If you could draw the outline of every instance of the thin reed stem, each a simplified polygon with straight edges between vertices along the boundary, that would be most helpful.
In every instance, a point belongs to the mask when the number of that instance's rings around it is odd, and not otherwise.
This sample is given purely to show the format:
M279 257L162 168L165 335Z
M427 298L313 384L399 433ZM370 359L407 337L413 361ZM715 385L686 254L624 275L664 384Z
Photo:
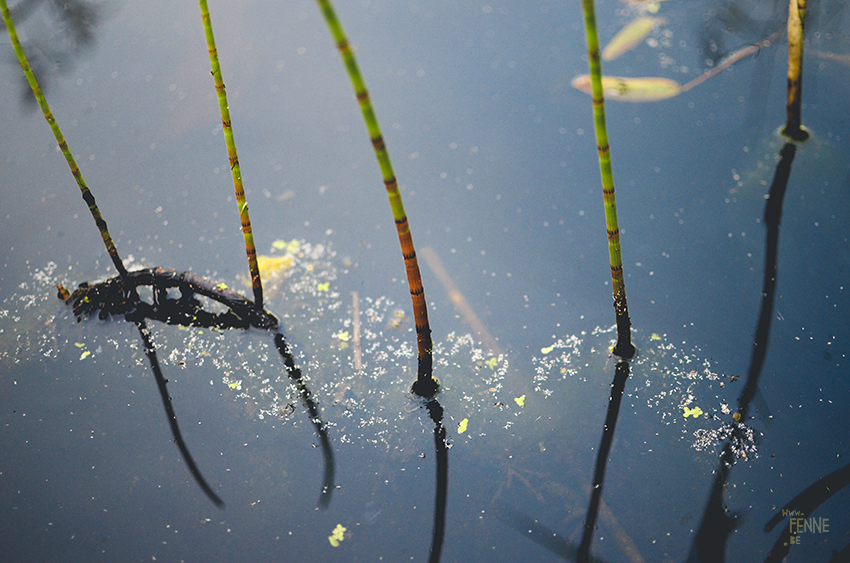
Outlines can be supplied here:
M248 207L245 196L241 173L232 127L230 113L212 28L211 20L206 0L199 0L201 14L211 65L211 73L214 79L222 120L223 130L236 197L241 226L244 237L255 303L258 309L263 309L263 299L262 284L260 276Z
M65 158L86 203L99 230L108 253L116 269L122 278L127 278L127 272L113 242L106 223L101 214L92 193L89 189L58 125L26 58L5 0L0 0L0 8L13 46L19 62L30 86L47 122L52 130L61 151Z
M804 41L804 30L807 0L790 0L789 6L788 31L788 63L787 86L786 123L782 133L795 140L802 141L810 137L801 124L802 77Z
M427 306L419 268L409 225L388 152L363 79L344 31L329 0L317 0L344 62L367 127L384 182L397 229L407 274L412 299L417 338L419 364L417 381L414 385L414 392L424 396L431 396L438 390L432 375L432 346L431 332L427 312Z
M618 336L617 343L613 350L614 354L627 359L633 357L635 349L631 342L630 331L631 324L628 312L622 262L615 193L605 115L601 65L594 4L593 0L583 0L586 37L592 91L594 122L597 143L599 164L603 191L614 302Z

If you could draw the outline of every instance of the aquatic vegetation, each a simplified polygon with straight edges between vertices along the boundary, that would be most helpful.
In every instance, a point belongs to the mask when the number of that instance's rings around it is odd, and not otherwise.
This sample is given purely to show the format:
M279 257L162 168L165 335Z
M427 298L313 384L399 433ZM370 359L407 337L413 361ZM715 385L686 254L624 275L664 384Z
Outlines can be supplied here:
M626 102L638 102L636 103L659 101L676 96L682 92L682 86L674 80L658 77L642 77L634 78L610 76L603 76L601 82L604 95L608 99ZM572 86L578 90L587 94L591 94L591 81L589 76L583 75L573 79Z
M659 18L647 16L640 16L631 21L617 33L601 52L601 57L603 61L610 61L615 59L639 45L654 29L664 23L663 18Z

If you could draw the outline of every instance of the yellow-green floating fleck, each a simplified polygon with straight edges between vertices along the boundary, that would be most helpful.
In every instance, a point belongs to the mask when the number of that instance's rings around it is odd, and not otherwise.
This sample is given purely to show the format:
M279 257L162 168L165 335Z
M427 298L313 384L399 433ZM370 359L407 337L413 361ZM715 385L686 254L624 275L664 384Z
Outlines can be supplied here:
M523 407L525 403L525 401L526 395L522 395L522 396L514 398L514 400L518 406Z
M81 354L80 359L82 360L87 358L92 353L89 351L85 351Z
M496 369L498 362L498 360L494 357L492 357L486 361L485 364L492 369Z
M329 290L330 284L329 282L325 282L323 283L318 283L317 286L317 291L322 292L328 292Z
M643 41L652 31L656 27L664 23L663 18L657 18L645 16L641 16L633 20L619 31L601 53L601 57L603 61L610 61L633 49Z
M684 408L684 417L686 418L693 415L693 418L697 418L703 414L703 411L699 407L695 407L692 409L686 406L682 408Z
M334 547L338 547L340 542L344 541L344 533L348 529L340 524L337 524L332 533L328 538L330 544Z
M468 418L463 418L465 419L461 420L458 426L458 433L461 434L466 432L468 425Z
M540 350L542 354L549 354L555 348L552 346L548 346L550 347L545 347Z
M603 91L606 99L627 102L649 102L658 101L673 97L681 93L682 89L681 85L675 81L669 79L657 77L647 77L631 78L625 77L603 76L602 81ZM591 84L589 75L582 75L575 78L572 82L573 87L587 94L591 94Z

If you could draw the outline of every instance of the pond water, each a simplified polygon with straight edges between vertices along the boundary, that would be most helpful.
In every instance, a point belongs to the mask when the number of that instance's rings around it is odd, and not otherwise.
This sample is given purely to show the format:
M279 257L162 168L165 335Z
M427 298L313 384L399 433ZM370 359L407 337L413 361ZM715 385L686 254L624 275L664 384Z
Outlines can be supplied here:
M0 177L4 199L0 264L0 523L5 531L1 559L12 561L226 561L261 560L380 561L427 560L431 544L436 480L433 422L408 391L416 372L415 338L404 268L380 175L347 77L315 3L214 2L210 5L258 252L290 259L267 284L268 306L279 318L328 431L337 469L329 507L319 509L325 459L313 426L266 333L150 327L184 438L201 472L227 506L220 511L202 494L175 446L137 328L119 319L75 321L54 287L99 280L116 274L47 125L29 98L7 39L0 77L4 135L0 135ZM850 185L849 24L841 1L810 5L802 119L814 138L797 148L784 201L767 356L745 421L732 420L747 380L762 300L766 231L763 210L783 143L775 132L785 119L785 38L689 91L659 103L607 103L630 313L639 354L631 366L607 463L591 553L602 561L695 561L700 537L731 561L762 561L793 524L788 516L767 532L764 525L817 480L847 466L846 410L850 407L848 303ZM394 164L419 255L435 344L435 367L450 449L442 561L570 560L582 538L615 373L610 278L590 98L569 85L587 71L581 8L577 2L363 2L337 5L362 70ZM19 27L28 52L38 53L45 94L128 266L183 269L251 293L221 127L197 5L156 2L64 4L89 9L90 35L82 38L52 3L39 3ZM766 38L786 20L786 5L748 2L729 5L702 1L661 3L657 16L665 19L638 48L603 66L613 76L664 76L685 84L722 56ZM850 543L850 490L839 488L830 498L796 516L828 526L795 535L787 561L825 561ZM607 0L596 5L603 43L642 9ZM732 466L719 462L732 435Z

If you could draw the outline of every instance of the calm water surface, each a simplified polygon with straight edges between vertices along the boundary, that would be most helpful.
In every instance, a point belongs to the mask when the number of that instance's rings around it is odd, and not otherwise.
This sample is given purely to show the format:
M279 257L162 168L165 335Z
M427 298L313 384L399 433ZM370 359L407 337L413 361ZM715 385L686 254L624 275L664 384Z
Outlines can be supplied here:
M233 561L258 560L382 561L426 560L431 539L435 483L433 425L407 391L415 372L414 336L406 281L386 197L347 77L314 2L256 3L210 4L258 250L272 255L274 240L303 241L288 276L269 286L269 305L280 317L321 409L336 454L336 488L328 510L317 510L324 461L314 430L263 334L152 328L184 437L203 474L228 505L220 512L198 490L174 445L136 328L120 320L76 322L55 295L54 283L75 284L114 275L111 265L48 128L25 92L7 40L0 78L4 135L0 135L0 171L3 199L0 324L0 523L5 531L0 559L11 561ZM443 561L559 560L562 545L580 542L615 367L607 352L613 315L590 99L569 86L586 69L580 4L366 1L337 6L366 78L398 176L423 268L451 449ZM764 205L781 145L774 132L784 119L785 44L784 39L685 94L656 104L607 104L631 315L640 352L626 386L607 469L593 553L605 561L686 561L694 545L717 472L719 451L746 379L761 300L765 246ZM98 19L88 46L70 41L71 29L44 4L19 26L31 50L45 54L45 93L125 259L139 265L185 269L244 290L245 260L198 8L193 3L93 3ZM850 67L815 52L850 53L844 4L831 3L810 8L803 118L816 137L797 151L785 200L778 251L778 277L768 353L742 444L727 479L721 505L739 520L725 543L728 561L763 561L789 521L765 533L766 522L809 485L847 464L848 268ZM746 4L736 16L719 4L663 2L658 13L667 20L642 46L604 67L615 76L664 76L684 83L703 72L705 61L761 40L785 20L785 6ZM843 489L806 517L829 518L829 532L799 534L788 561L825 561L848 544L850 493ZM472 330L424 255L435 256L494 340ZM639 10L606 0L597 6L601 37L606 41ZM357 292L363 333L361 371L354 364L352 292ZM348 529L337 548L327 540L338 523Z

